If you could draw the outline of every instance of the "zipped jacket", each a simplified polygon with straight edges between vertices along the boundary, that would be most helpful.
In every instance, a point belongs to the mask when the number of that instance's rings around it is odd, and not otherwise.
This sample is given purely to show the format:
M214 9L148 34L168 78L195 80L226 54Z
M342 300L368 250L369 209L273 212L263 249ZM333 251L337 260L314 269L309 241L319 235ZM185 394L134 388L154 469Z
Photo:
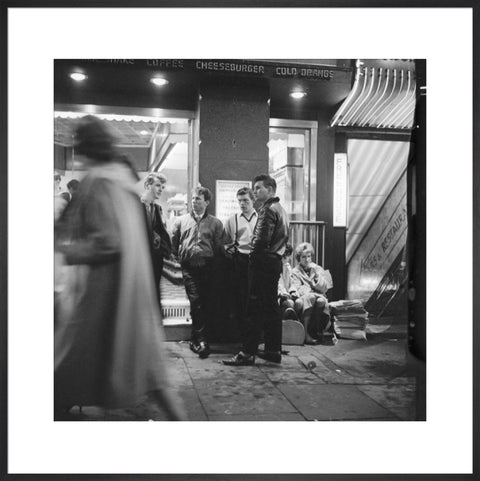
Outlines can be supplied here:
M223 224L219 219L206 213L198 222L192 213L187 214L180 217L175 221L172 236L172 251L177 257L181 265L201 266L222 252L222 247L224 243L223 236Z

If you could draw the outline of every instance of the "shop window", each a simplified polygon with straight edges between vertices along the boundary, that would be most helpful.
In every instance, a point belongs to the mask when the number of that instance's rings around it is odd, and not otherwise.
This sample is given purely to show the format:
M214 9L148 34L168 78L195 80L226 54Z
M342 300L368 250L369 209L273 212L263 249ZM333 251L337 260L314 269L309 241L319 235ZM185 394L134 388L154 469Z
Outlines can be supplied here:
M168 154L163 161L158 171L166 176L167 182L165 189L159 201L165 215L167 226L167 230L171 231L175 218L187 212L187 193L189 192L188 179L188 142L186 140L172 143L171 147Z
M141 195L143 189L143 181L148 173L154 171L162 173L167 177L167 185L159 201L165 215L168 229L172 226L175 217L186 213L188 194L195 182L194 176L195 168L192 149L193 113L176 111L175 112L163 111L162 116L158 116L156 109L98 106L93 106L93 111L88 111L108 122L112 132L118 140L117 146L120 152L127 156L140 179L136 188ZM88 114L82 105L55 105L55 158L54 165L56 173L60 176L60 185L56 187L59 193L66 190L66 184L73 178L80 180L85 173L80 157L75 153L73 145L73 132L78 118Z

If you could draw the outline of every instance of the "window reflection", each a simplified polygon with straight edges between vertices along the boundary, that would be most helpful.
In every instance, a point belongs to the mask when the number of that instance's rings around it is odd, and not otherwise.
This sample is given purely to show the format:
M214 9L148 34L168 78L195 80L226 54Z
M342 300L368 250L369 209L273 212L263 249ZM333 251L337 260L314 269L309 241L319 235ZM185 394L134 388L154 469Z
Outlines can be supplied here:
M268 145L269 149L269 174L277 181L277 194L286 210L289 215L290 220L308 220L308 170L309 166L308 149L308 130L293 129L271 128Z

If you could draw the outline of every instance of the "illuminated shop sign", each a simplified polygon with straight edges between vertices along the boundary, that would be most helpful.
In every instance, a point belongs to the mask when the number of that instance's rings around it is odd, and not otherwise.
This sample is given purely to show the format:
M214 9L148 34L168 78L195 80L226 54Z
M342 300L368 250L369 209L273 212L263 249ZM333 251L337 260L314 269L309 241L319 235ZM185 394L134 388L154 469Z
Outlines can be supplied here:
M91 63L108 65L129 66L142 68L147 67L157 70L174 71L182 71L188 73L203 72L223 74L234 74L265 78L288 78L327 81L344 80L346 75L351 76L351 68L328 66L300 65L279 63L263 63L255 61L241 60L222 60L201 59L197 60L171 59L103 59L99 60L93 59L82 60Z
M274 74L275 77L290 77L297 78L318 79L329 80L334 77L334 70L330 69L330 67L326 68L301 67L283 66L275 67Z
M334 177L333 216L333 227L347 227L348 217L348 169L347 154L343 153L336 153L334 157Z
M254 64L241 62L227 61L209 61L199 60L195 62L195 69L197 70L221 72L240 73L244 73L265 74L265 66L263 65Z

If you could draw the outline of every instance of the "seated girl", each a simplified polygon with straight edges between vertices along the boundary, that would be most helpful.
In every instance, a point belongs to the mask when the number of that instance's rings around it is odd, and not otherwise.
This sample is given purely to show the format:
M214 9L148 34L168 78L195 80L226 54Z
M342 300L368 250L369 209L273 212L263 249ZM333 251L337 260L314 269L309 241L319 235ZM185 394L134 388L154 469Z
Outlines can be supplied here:
M323 338L323 332L330 328L330 312L326 292L333 287L332 279L329 272L313 262L314 249L312 245L308 243L300 243L295 250L295 257L298 263L296 267L292 270L290 280L290 289L294 302L294 308L305 328L305 344L315 344Z

